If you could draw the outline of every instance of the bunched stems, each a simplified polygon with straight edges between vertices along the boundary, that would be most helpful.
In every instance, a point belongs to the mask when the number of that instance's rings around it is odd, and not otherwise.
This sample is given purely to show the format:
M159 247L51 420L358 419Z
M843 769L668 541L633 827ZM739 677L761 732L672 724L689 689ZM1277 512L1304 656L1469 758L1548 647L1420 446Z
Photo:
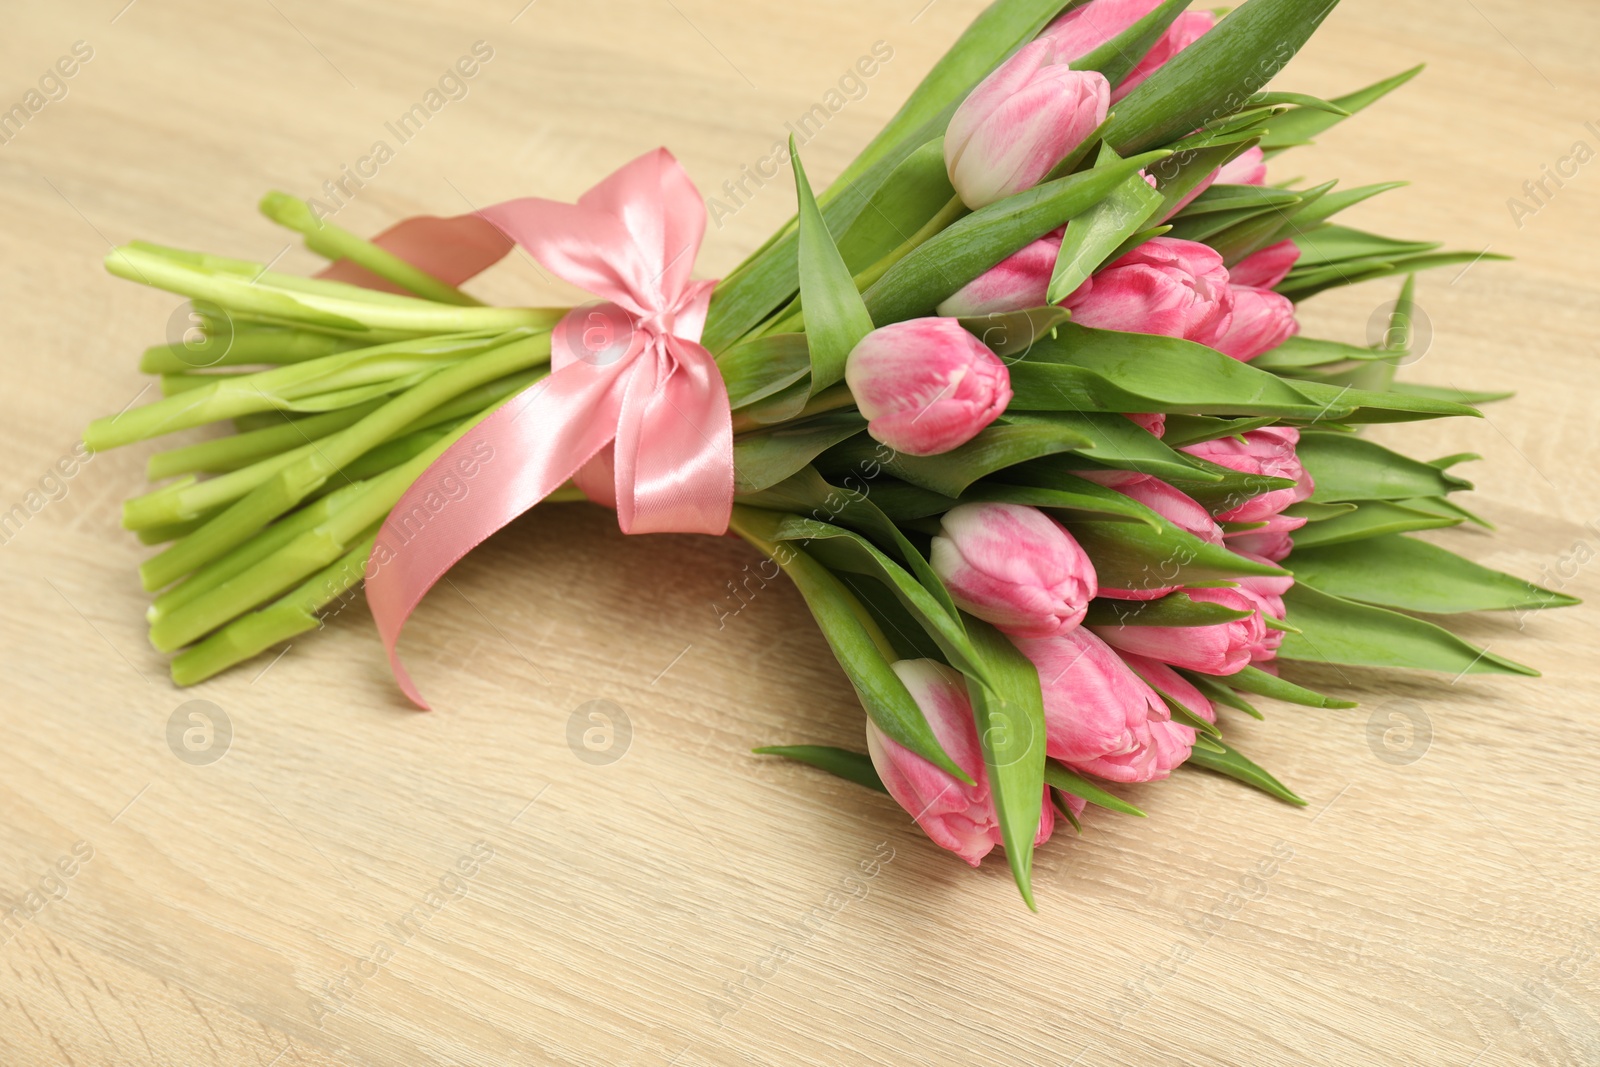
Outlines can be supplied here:
M549 334L519 334L509 335L499 347L459 363L410 388L352 426L323 438L314 450L280 470L198 530L142 565L141 576L147 590L159 589L240 544L306 498L346 464L448 400L507 375L549 361Z

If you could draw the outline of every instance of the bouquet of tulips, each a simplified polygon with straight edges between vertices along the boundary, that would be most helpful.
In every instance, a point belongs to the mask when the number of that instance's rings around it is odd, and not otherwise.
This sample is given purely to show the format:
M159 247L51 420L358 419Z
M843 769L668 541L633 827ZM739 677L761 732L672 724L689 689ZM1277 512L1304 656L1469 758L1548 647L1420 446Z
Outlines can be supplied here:
M1440 671L1535 673L1417 616L1573 602L1405 534L1480 520L1452 500L1464 455L1417 461L1361 437L1363 425L1478 414L1471 405L1500 398L1393 380L1411 353L1414 273L1480 257L1337 225L1332 216L1394 185L1270 184L1267 164L1403 84L1415 70L1330 101L1263 88L1329 13L1329 0L1251 0L1220 18L1175 0L998 0L975 21L878 136L830 187L815 195L791 143L798 214L725 280L693 283L670 235L698 245L704 207L664 150L618 172L665 198L657 214L636 211L611 178L573 206L537 200L537 226L499 208L452 222L487 254L472 264L429 251L444 220L414 220L370 242L336 227L305 202L272 193L261 208L334 264L318 279L281 276L257 264L134 242L107 259L112 273L189 297L197 329L143 356L165 398L91 424L85 442L97 450L224 421L234 430L152 455L151 479L175 479L125 503L124 524L160 550L142 566L154 646L171 653L174 681L192 685L311 628L363 580L390 647L388 583L439 544L485 471L538 488L465 533L400 600L400 621L437 572L532 502L588 499L615 507L624 529L733 530L795 582L865 709L866 754L810 744L764 748L890 793L936 843L974 865L999 844L1030 907L1031 850L1091 806L1140 815L1116 786L1164 779L1185 764L1231 776L1292 804L1304 801L1227 741L1218 709L1258 717L1253 698L1348 708L1279 674L1295 661ZM575 309L485 307L458 286L516 241L608 302ZM1296 305L1327 288L1388 276L1404 278L1384 340L1368 348L1299 335ZM715 468L699 504L645 502L678 472L642 409L692 375L714 389L688 449ZM563 227L575 219L657 270L654 279L596 268ZM522 410L540 413L520 453L503 447ZM549 452L572 446L573 466L546 478ZM594 418L588 381L619 405Z

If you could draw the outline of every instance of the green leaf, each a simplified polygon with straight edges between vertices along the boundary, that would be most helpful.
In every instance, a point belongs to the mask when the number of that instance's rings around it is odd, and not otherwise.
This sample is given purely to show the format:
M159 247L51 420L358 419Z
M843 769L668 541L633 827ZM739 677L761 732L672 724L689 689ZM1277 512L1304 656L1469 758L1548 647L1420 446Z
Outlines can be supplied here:
M1357 702L1335 699L1294 684L1253 666L1247 666L1235 674L1216 678L1219 684L1232 687L1252 694L1274 698L1288 703L1319 708L1346 709L1358 706Z
M883 474L881 462L870 460L865 467L853 471L848 467L835 467L834 478L846 484L859 472L860 477L871 481L871 496L873 501L885 515L899 524L942 514L958 503L957 499L913 485Z
M1053 479L1058 472L1080 469L1105 469L1134 470L1164 478L1220 482L1224 476L1213 477L1206 462L1177 451L1127 418L1115 413L1066 411L1042 412L1014 410L1006 415L1006 422L1018 425L1048 425L1064 432L1079 435L1087 441L1073 455L1036 460L1023 471L1025 484L1055 485Z
M861 272L894 251L939 213L956 194L948 179L944 155L944 140L942 135L922 145L901 161L886 181L874 192L856 218L838 239L838 250L853 274Z
M1051 786L1094 805L1114 811L1139 817L1147 817L1145 812L1102 788L1059 762L1050 759L1046 765L1044 774L1045 782Z
M1093 561L1102 588L1120 589L1155 589L1176 585L1193 586L1253 575L1279 575L1286 573L1274 566L1247 560L1220 546L1206 542L1163 519L1160 530L1133 523L1081 520L1068 515L1059 517Z
M1235 779L1293 805L1304 807L1308 803L1265 770L1224 742L1217 742L1218 747L1223 748L1221 753L1203 749L1197 745L1192 751L1188 763Z
M1174 238L1213 244L1226 259L1230 256L1233 237L1224 235L1231 231L1241 233L1246 223L1265 218L1269 228L1281 225L1282 209L1271 206L1252 206L1223 211L1192 215L1181 215L1174 219L1170 233Z
M1363 361L1385 358L1386 354L1379 350L1331 341L1315 339L1297 335L1252 360L1250 364L1258 369L1291 371L1302 368L1322 366L1358 360Z
M1222 213L1245 209L1285 208L1299 204L1301 196L1292 190L1246 185L1224 184L1212 184L1180 212L1179 217L1184 218L1203 214Z
M1260 416L1248 418L1232 419L1204 416L1190 416L1169 414L1165 423L1165 431L1162 437L1163 442L1176 449L1185 446L1233 436L1240 436L1251 430L1271 425L1277 421L1276 416Z
M830 746L812 745L764 746L751 750L756 754L777 756L811 765L859 785L887 794L886 788L867 754Z
M1092 443L1081 434L1048 424L1015 424L997 421L964 445L936 456L919 457L890 453L892 458L882 459L880 454L888 451L869 439L853 440L830 450L819 465L826 473L871 462L878 457L884 470L907 482L949 497L958 497L978 479L1026 460L1086 446Z
M1332 504L1315 503L1308 500L1295 503L1284 509L1283 514L1292 517L1304 518L1311 522L1317 522L1349 514L1357 510L1358 505L1347 502Z
M735 504L729 527L774 561L793 580L872 721L890 738L963 782L971 783L971 779L944 751L919 707L892 668L884 650L887 643L861 604L832 573L802 549L777 542L774 536L783 516Z
M975 650L948 595L940 584L938 594L929 591L917 577L892 560L862 535L835 525L797 516L786 516L772 536L774 541L801 542L809 554L836 572L845 571L868 575L882 581L921 627L936 643L952 665L981 684L994 684ZM925 574L933 575L924 562Z
M978 482L962 495L959 502L997 502L1068 511L1101 518L1133 520L1155 528L1159 526L1159 517L1146 507L1115 491L1069 474L1061 473L1049 476L1049 487L1020 484L1008 484L987 480Z
M798 229L792 222L715 286L701 341L715 356L751 333L776 310L798 295ZM835 182L820 198L820 207L830 232L846 233L870 203L895 176L897 165L916 148L942 134L943 125L926 129L920 139L893 152L858 175ZM884 195L894 195L909 191L897 189ZM897 180L911 181L915 176L903 176Z
M1515 395L1515 391L1466 391L1453 386L1441 387L1426 385L1403 381L1399 381L1390 386L1391 391L1405 394L1411 396L1451 401L1463 404L1474 405L1492 402L1509 398Z
M1339 192L1328 191L1314 203L1296 212L1293 219L1293 233L1308 230L1338 213L1379 194L1407 186L1409 182L1391 181L1351 189Z
M1389 535L1352 543L1297 549L1285 563L1298 580L1343 598L1410 611L1443 614L1473 611L1569 606L1579 602L1576 598L1551 591L1469 561L1436 545L1399 535Z
M1430 252L1440 247L1439 242L1417 242L1394 239L1339 225L1329 224L1303 233L1295 239L1301 254L1290 276L1309 273L1312 268L1353 260L1366 259L1392 260L1397 257Z
M1070 312L1060 306L1051 305L1008 312L995 312L984 315L959 317L957 321L999 356L1008 360L1026 355L1032 347L1070 317Z
M1247 106L1252 107L1288 105L1295 105L1315 111L1321 111L1340 119L1348 117L1351 113L1339 105L1311 95L1293 92L1275 91L1257 93L1247 102Z
M1293 110L1277 118L1272 125L1270 134L1263 139L1263 149L1279 150L1295 144L1307 143L1351 114L1363 109L1420 73L1424 69L1420 65L1396 76L1383 80L1356 92L1335 98L1330 102L1344 111L1345 115L1334 114L1318 108L1302 108Z
M1475 408L1449 400L1432 398L1413 393L1394 391L1381 391L1312 381L1286 376L1285 380L1309 399L1324 404L1318 421L1341 423L1374 423L1405 422L1447 417L1482 417ZM1371 362L1361 365L1361 370L1373 369L1378 363Z
M1066 226L1047 292L1047 304L1056 304L1070 295L1129 237L1138 232L1163 203L1162 194L1151 188L1142 174L1135 173L1127 178L1102 201L1072 219ZM1097 165L1105 165L1119 158L1109 147L1103 147ZM1182 0L1171 0L1165 7L1178 10Z
M799 280L802 303L806 309L806 336L811 353L811 395L843 379L847 357L855 346L873 329L872 319L817 206L791 134L790 153L798 198Z
M1482 261L1508 261L1510 257L1495 253L1442 252L1398 256L1385 259L1371 258L1338 262L1301 274L1293 274L1276 288L1279 293L1297 301L1302 301L1327 289L1401 274Z
M1397 667L1439 671L1455 675L1470 673L1511 673L1538 676L1537 671L1478 648L1435 625L1397 612L1359 603L1318 590L1299 580L1284 596L1290 621L1303 632L1286 634L1278 652L1282 658L1358 666Z
M1452 491L1471 488L1471 483L1426 464L1401 455L1371 441L1345 434L1315 432L1302 434L1296 450L1300 460L1316 482L1311 500L1319 503L1374 500L1397 500L1410 497L1441 496Z
M1097 598L1091 602L1083 624L1098 627L1144 626L1182 627L1215 625L1250 617L1254 612L1229 609L1222 605L1205 601L1196 601L1180 591L1153 600L1135 601Z
M984 621L965 615L966 630L995 683L991 690L981 685L970 686L977 728L1008 863L1022 897L1035 910L1031 887L1032 851L1042 812L1046 758L1046 730L1039 676L1033 664L1004 636Z
M1282 379L1203 345L1181 339L1090 328L1069 322L1061 325L1010 366L1014 411L1106 411L1233 415L1250 414L1314 418L1325 409L1323 404L1314 402Z
M1496 529L1495 525L1445 497L1430 498L1422 497L1407 499L1399 502L1405 507L1431 515L1457 520L1464 520L1489 530Z
M862 433L867 421L856 412L851 410L829 412L802 420L737 435L734 440L735 487L737 493L749 493L767 488L795 474L832 446Z
M1248 0L1192 45L1182 51L1121 101L1104 139L1119 152L1139 151L1185 135L1219 115L1237 109L1239 103L1258 91L1284 66L1335 5L1329 0Z
M1142 167L1166 155L1159 153L1147 153L1043 184L972 212L930 238L893 266L865 292L864 299L874 322L881 325L923 315L994 265L1102 200Z
M1192 671L1179 669L1179 673L1216 704L1231 707L1242 711L1258 720L1264 720L1262 713L1232 689L1223 683L1221 679Z
M807 335L803 333L768 334L736 345L717 358L717 363L729 395L731 408L737 409L767 398L807 378L812 370Z
M1463 521L1462 516L1444 515L1414 506L1412 502L1365 501L1357 504L1351 512L1312 522L1293 533L1293 541L1296 549L1353 542L1388 534L1456 526Z

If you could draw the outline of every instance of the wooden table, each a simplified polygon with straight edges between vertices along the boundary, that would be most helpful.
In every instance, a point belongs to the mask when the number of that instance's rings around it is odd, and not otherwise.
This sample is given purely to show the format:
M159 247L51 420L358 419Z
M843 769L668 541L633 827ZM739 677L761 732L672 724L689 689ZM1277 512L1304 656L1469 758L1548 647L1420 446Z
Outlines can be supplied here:
M64 88L0 149L4 367L1 506L29 509L0 550L4 676L0 794L0 947L0 1062L8 1064L1159 1064L1600 1063L1600 870L1594 608L1470 620L1465 633L1546 672L1536 681L1317 670L1301 677L1364 702L1349 712L1272 706L1268 723L1228 722L1239 742L1311 800L1301 811L1200 772L1135 792L1149 820L1091 814L1081 839L1060 833L1037 857L1038 916L1021 907L1002 862L972 872L928 843L887 798L747 751L755 744L812 741L860 747L860 710L792 588L773 584L726 618L728 590L757 558L734 539L621 536L605 513L582 504L541 508L470 557L426 603L406 638L412 670L440 710L412 713L391 684L365 609L195 690L177 691L145 640L135 566L147 552L118 527L118 502L142 484L143 447L111 452L53 478L88 419L150 396L134 365L141 346L162 341L178 300L111 279L99 268L109 244L138 237L311 270L315 260L251 210L268 188L315 196L343 178L336 220L359 231L529 193L567 199L643 149L667 143L707 193L741 176L879 40L893 55L804 148L817 181L837 173L980 7L977 0L717 4L709 0L323 1L88 0L16 7L0 40L7 108L83 41ZM1380 433L1420 454L1482 451L1471 504L1500 527L1439 538L1474 558L1590 599L1600 593L1596 349L1600 163L1567 162L1577 141L1600 150L1600 12L1583 0L1348 0L1280 84L1331 96L1426 60L1430 71L1406 90L1277 165L1273 176L1415 183L1355 211L1354 223L1518 257L1426 276L1418 296L1434 333L1414 380L1520 391L1481 419ZM789 214L793 191L783 179L750 191L709 233L700 273L725 272ZM1304 310L1307 333L1358 341L1397 285L1377 283L1320 297ZM525 303L574 298L516 256L477 287L487 299ZM491 53L404 142L389 131L479 40ZM619 709L609 763L578 759L591 700ZM1541 206L1522 190L1548 167L1567 173ZM209 739L188 700L209 701ZM393 158L361 162L384 139Z

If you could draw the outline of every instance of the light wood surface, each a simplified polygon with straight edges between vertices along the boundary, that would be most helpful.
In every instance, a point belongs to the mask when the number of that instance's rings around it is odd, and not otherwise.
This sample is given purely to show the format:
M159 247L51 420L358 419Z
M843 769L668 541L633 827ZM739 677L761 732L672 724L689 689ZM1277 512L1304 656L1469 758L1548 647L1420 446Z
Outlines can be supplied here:
M369 617L359 604L313 635L190 692L173 689L144 637L139 544L117 526L119 500L142 486L142 447L100 455L58 485L46 477L88 420L140 398L137 351L162 340L178 301L105 276L107 244L137 237L310 270L315 261L253 212L267 188L311 195L385 138L396 153L336 217L357 231L529 193L567 199L645 148L668 144L708 194L755 162L879 40L894 54L804 150L815 181L837 173L980 7L976 0L747 0L473 0L469 2L98 0L12 6L0 39L6 109L82 39L94 55L0 152L2 511L44 485L41 507L0 549L0 910L0 1029L0 1063L31 1064L1254 1064L1600 1064L1600 723L1595 714L1597 608L1470 620L1466 634L1546 672L1534 681L1315 670L1299 676L1364 702L1349 712L1271 706L1267 723L1228 721L1231 736L1311 801L1302 811L1200 772L1135 792L1148 821L1091 812L1081 839L1060 833L1037 857L1038 915L1024 910L1000 861L973 872L928 843L887 798L747 751L762 742L860 743L860 710L793 590L774 584L718 625L728 587L756 557L734 539L621 536L604 512L579 504L540 509L475 553L426 601L405 642L413 672L440 710L410 712L388 678ZM1415 183L1355 211L1355 224L1518 257L1424 277L1418 296L1434 334L1413 380L1520 391L1482 419L1380 432L1421 455L1481 451L1470 503L1501 528L1438 538L1474 558L1587 598L1600 598L1600 475L1596 468L1600 162L1590 162L1519 226L1506 202L1583 142L1600 151L1600 12L1586 0L1347 0L1280 85L1331 96L1426 60L1423 79L1275 167L1274 177ZM709 233L699 273L727 271L792 210L792 190L776 180ZM1355 341L1398 286L1377 283L1317 298L1304 309L1307 333ZM232 725L226 755L205 766L176 757L167 723L189 699L211 701ZM596 699L624 709L632 740L608 766L576 758L568 721ZM481 39L494 57L406 144L385 131ZM573 298L516 256L475 288L500 303ZM1431 740L1405 737L1406 716L1427 722Z

